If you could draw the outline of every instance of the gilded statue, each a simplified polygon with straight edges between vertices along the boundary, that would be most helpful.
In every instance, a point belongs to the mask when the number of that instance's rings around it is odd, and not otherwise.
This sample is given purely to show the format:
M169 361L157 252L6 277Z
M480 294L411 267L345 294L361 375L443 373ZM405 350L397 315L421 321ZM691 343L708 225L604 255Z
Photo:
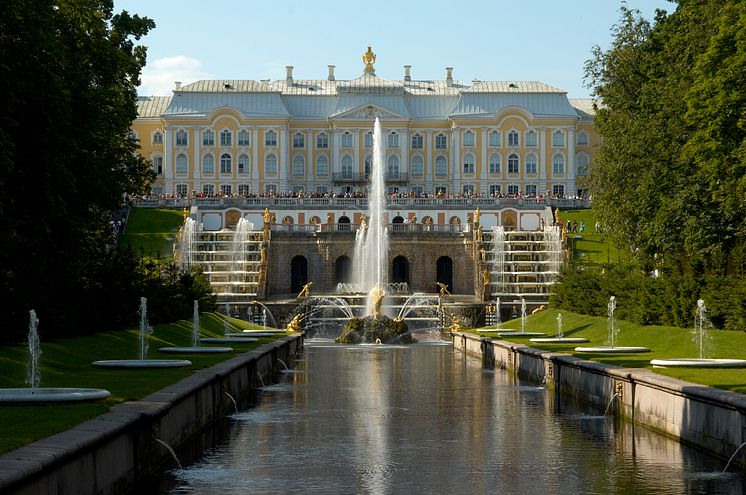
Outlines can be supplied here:
M449 316L452 322L448 329L452 332L461 332L464 328L459 317L455 313L451 312L450 311Z
M266 280L265 267L261 265L258 277L258 283L260 284L264 284L265 280Z
M292 318L286 327L286 332L291 333L300 332L302 329L300 324L303 317L303 313L299 313Z
M449 296L453 295L448 291L448 285L440 282L436 282L439 287L439 296L443 296L447 295Z
M270 223L271 219L271 214L268 208L265 208L265 210L263 216L264 223L265 225Z
M262 247L260 253L260 264L264 265L265 263L266 265L267 261L266 247Z
M368 45L368 51L363 54L362 59L365 65L364 71L367 73L374 74L374 69L373 65L374 65L376 59L376 55L372 51L371 47Z
M370 297L371 297L372 315L373 317L377 317L381 316L381 308L385 294L384 288L377 286L371 290Z
M489 271L485 269L482 273L483 284L484 286L488 286L490 284L491 280L490 272Z
M366 215L362 215L361 218L361 227L363 230L367 230L368 228L368 218Z
M475 224L479 225L480 219L480 209L477 207L474 213L473 219L474 223Z
M297 297L298 299L303 298L309 297L311 293L310 289L313 284L313 282L308 282L303 286L301 291L300 292Z

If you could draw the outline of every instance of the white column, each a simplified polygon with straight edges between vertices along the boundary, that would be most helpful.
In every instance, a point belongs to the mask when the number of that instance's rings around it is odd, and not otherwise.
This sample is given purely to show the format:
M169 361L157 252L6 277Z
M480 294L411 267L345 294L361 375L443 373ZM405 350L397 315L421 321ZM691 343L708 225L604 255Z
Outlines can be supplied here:
M452 148L451 146L452 151L451 167L452 178L451 185L451 193L456 193L461 191L457 186L458 180L461 176L460 144L460 132L458 128L453 128L451 136Z
M361 170L360 166L361 162L361 155L359 145L360 129L354 129L352 132L352 153L353 173L357 173Z
M334 128L332 131L332 146L331 167L332 173L340 172L340 160L339 156L340 152L340 137L338 128Z
M433 147L433 130L427 130L425 137L426 160L425 163L425 177L426 183L424 192L433 192L434 174L434 166L432 149Z
M577 193L575 183L575 165L574 161L575 155L575 129L572 127L567 129L566 136L567 134L567 144L568 154L566 162L567 164L567 189L566 194L573 196Z
M483 127L481 134L481 173L479 177L478 192L484 192L483 188L487 186L485 182L488 176L487 173L488 169L487 154L487 128Z
M259 152L258 133L258 129L255 125L251 130L252 162L251 177L251 181L253 184L251 191L253 193L257 193L261 192L259 189Z
M164 193L174 193L174 188L173 179L174 175L173 164L174 164L173 155L173 134L174 130L169 126L165 126L164 133L164 189Z
M312 183L314 176L313 172L315 165L313 162L314 134L312 130L308 128L306 141L307 157L306 163L304 193L309 193L309 184Z
M194 158L193 162L194 170L194 182L193 187L198 194L202 191L198 188L201 188L200 180L201 178L201 152L200 127L196 126L194 128L194 141L193 150ZM216 166L220 163L217 161Z
M408 127L401 130L401 160L400 173L407 173L409 170L409 153L410 139Z
M288 158L289 152L287 135L288 131L287 126L280 128L279 139L280 167L278 178L279 178L278 192L285 192L287 188L288 166Z
M543 188L543 190L538 190L536 194L545 194L547 187L546 155L546 128L539 128L538 131L539 137L538 144L539 148L538 153L539 180L540 182L538 187Z

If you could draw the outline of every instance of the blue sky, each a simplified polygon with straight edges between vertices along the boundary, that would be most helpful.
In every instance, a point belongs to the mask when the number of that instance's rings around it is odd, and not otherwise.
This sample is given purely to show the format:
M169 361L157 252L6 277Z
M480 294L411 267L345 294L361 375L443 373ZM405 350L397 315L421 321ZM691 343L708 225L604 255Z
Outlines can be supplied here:
M467 2L432 0L427 2L382 0L378 2L286 0L282 2L247 0L214 0L210 2L163 0L115 0L115 11L125 10L155 19L157 27L139 43L148 46L148 63L142 75L141 95L169 95L176 80L185 84L201 79L285 79L285 65L293 65L295 79L326 79L328 64L336 65L336 79L354 79L363 73L362 55L369 44L377 55L376 74L385 79L403 79L403 65L412 65L412 79L444 79L446 66L454 67L453 78L468 83L474 80L538 80L566 90L569 97L588 97L591 91L583 85L584 65L594 45L608 47L611 40L611 28L619 19L620 0L536 0L530 1L474 0ZM665 0L626 0L630 8L639 9L644 17L652 20L656 8L675 11L675 4Z

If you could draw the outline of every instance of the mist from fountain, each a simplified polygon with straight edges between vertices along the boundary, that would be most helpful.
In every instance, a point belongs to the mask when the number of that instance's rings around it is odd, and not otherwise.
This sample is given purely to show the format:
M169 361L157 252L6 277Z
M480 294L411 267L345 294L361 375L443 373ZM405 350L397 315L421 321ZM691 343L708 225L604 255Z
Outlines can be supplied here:
M561 232L558 226L547 225L544 229L544 239L550 251L549 263L550 271L557 273L560 271L562 263L562 245Z
M526 312L527 310L525 298L521 297L521 332L524 333L526 332Z
M199 347L199 335L200 331L199 312L199 304L197 300L194 300L193 305L193 310L192 333L192 347Z
M697 347L699 359L704 359L709 347L711 338L708 331L712 326L712 325L707 316L707 311L704 300L700 299L697 302L696 314L694 326L692 332L692 337L693 341Z
M610 296L609 301L607 305L607 323L608 341L611 348L614 348L619 332L619 327L618 323L615 318L616 300L615 296Z
M147 356L149 346L148 343L148 338L153 332L153 328L149 324L147 316L147 297L140 297L139 318L139 328L140 354L140 360L145 360Z
M193 247L196 230L196 221L190 217L187 217L181 229L177 244L178 252L178 264L183 269L187 269L191 267L193 259Z
M504 228L501 224L492 228L492 265L497 273L495 280L498 284L496 289L498 293L505 291L505 243L506 237Z
M500 330L501 320L501 302L499 297L497 297L495 303L495 326L496 330Z
M28 341L29 359L27 365L27 370L25 383L33 389L37 388L40 382L40 375L38 369L38 364L41 351L40 340L37 331L39 320L34 309L30 310Z
M563 339L563 326L562 317L561 313L558 313L556 319L557 324L557 328L555 337L559 339Z
M225 303L224 308L225 312L224 325L224 334L226 337L230 333L230 321L229 323L230 315L230 305L227 303Z

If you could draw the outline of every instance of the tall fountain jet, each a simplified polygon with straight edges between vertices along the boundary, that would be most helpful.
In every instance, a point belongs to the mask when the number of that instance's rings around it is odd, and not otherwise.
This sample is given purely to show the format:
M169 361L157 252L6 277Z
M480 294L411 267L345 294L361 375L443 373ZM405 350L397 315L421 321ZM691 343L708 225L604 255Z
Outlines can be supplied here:
M381 123L377 117L374 124L373 143L373 157L372 169L370 173L370 188L368 198L369 211L370 215L367 221L367 229L364 224L358 234L354 258L355 273L358 278L357 283L359 290L369 295L368 314L372 314L372 307L370 294L377 293L377 289L385 288L388 280L386 274L388 245L385 209L384 155L385 151Z

